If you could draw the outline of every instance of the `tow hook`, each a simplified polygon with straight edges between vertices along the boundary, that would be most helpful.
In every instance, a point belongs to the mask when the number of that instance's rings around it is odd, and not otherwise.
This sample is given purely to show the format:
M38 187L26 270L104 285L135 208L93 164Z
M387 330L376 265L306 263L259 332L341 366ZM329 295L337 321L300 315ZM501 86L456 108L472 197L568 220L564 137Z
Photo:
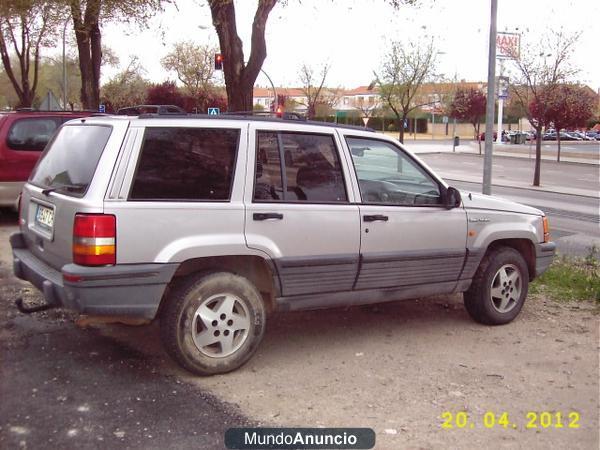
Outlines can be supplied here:
M21 313L28 314L44 311L56 307L55 305L47 303L42 305L30 307L24 305L22 298L18 298L15 302L16 307Z

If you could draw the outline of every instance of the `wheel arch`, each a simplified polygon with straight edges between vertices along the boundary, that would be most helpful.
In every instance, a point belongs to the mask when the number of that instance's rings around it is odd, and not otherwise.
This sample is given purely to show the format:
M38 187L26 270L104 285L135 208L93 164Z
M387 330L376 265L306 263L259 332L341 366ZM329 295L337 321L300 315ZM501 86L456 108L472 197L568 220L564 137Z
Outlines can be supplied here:
M276 306L275 299L281 293L279 278L276 268L272 261L256 255L231 255L229 256L219 256L192 258L185 261L180 264L166 290L161 301L157 315L159 316L169 296L169 291L192 274L202 273L229 272L245 277L252 282L260 293L266 306L268 312L272 312Z
M486 255L500 248L505 247L511 248L517 251L524 259L527 265L529 282L535 278L536 258L535 246L531 240L524 238L504 238L502 239L498 239L490 243L487 248L485 253Z

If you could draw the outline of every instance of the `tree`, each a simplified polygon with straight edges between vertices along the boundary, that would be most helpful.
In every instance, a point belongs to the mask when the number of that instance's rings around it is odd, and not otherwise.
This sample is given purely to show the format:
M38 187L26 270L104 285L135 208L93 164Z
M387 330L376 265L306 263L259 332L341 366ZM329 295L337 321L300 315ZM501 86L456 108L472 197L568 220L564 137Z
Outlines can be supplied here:
M196 96L192 96L178 88L174 82L170 81L166 81L161 84L153 85L148 88L147 93L146 102L150 104L167 104L179 106L189 112L206 113L208 107L216 107L224 111L227 107L226 100L222 92L216 89L201 92Z
M279 0L258 0L252 26L250 56L247 63L244 56L243 44L237 32L234 0L208 0L214 27L219 38L220 49L224 59L224 73L229 109L233 111L252 111L253 87L267 54L265 35L267 19L270 13ZM414 4L418 0L385 0L388 4L397 9L403 4Z
M148 104L165 105L174 105L179 106L187 110L190 108L189 99L187 102L184 95L180 91L174 82L170 81L167 81L160 84L156 84L149 87L147 91L146 101Z
M456 93L450 105L449 115L454 118L461 120L465 120L472 124L475 138L479 141L479 154L482 154L481 143L479 138L481 121L486 112L486 95L476 89L472 88L468 90L459 89Z
M551 98L543 98L549 107L543 109L546 115L545 119L546 123L552 123L557 133L557 162L560 162L561 147L560 130L566 128L584 127L589 119L593 116L593 112L595 100L593 93L587 88L574 84L566 84L558 86L551 94ZM538 108L538 104L534 104L532 108Z
M102 62L101 22L119 19L124 22L132 22L143 24L158 11L162 11L162 5L170 0L64 0L69 7L73 22L78 51L82 83L81 94L81 101L84 108L98 110L100 95L100 74Z
M133 57L126 68L121 72L116 75L107 83L102 88L102 101L106 106L108 111L116 111L121 108L145 103L148 89L150 83L143 75L145 71L141 65L137 57Z
M436 58L437 51L432 41L424 45L412 41L406 44L401 42L393 42L389 51L386 56L381 70L379 74L375 72L376 82L378 86L382 102L394 113L399 131L399 141L404 143L404 122L412 111L427 105L435 105L438 101L437 97L433 99L426 96L419 95L422 84L435 80Z
M554 32L543 38L538 44L530 47L525 47L525 51L518 55L513 55L518 75L517 83L519 86L513 90L516 99L527 113L527 118L536 131L536 153L533 186L540 186L541 170L541 153L542 131L548 123L548 112L551 106L550 99L554 98L554 93L560 84L565 83L578 72L570 63L569 59L580 34L567 35L562 32Z
M316 76L314 69L306 64L303 64L300 70L300 74L301 90L307 100L302 103L307 109L307 118L313 120L317 114L317 108L329 110L338 100L340 89L329 89L324 87L325 82L330 68L328 64L323 65Z
M184 85L188 93L193 96L198 96L201 92L205 92L212 88L212 83L214 71L214 55L219 52L214 48L207 45L199 45L189 41L175 43L173 50L166 55L161 61L164 68L175 72L179 81Z
M266 24L269 14L278 0L259 0L252 25L250 56L247 63L245 61L242 42L237 32L234 0L208 0L214 26L218 35L221 52L223 56L223 68L227 94L227 101L229 109L233 111L251 111L253 106L253 87L266 56L266 43L265 36Z
M48 91L52 91L56 96L62 100L64 92L63 67L63 63L62 58L54 58L48 57L43 59L40 63L38 81L38 87L36 92L42 95ZM72 111L76 106L80 109L79 100L79 93L81 86L81 82L77 59L67 54L65 64L67 79L66 105L63 105L65 109L70 108ZM34 105L39 102L39 95L35 95Z
M38 82L40 59L40 49L45 45L50 44L55 34L56 25L62 11L54 6L54 2L50 1L20 0L3 0L0 6L0 54L5 72L19 100L17 107L31 107L35 98ZM13 69L13 62L17 67Z

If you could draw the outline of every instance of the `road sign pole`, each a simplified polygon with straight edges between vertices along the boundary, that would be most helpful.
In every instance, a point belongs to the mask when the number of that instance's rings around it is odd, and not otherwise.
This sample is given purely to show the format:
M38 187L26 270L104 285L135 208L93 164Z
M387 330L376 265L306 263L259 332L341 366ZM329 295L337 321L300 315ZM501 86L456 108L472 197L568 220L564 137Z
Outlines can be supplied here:
M497 0L491 0L491 14L489 43L488 66L487 96L486 113L485 144L482 192L484 194L491 195L492 158L493 154L493 136L494 114L495 82L496 41L497 27Z
M498 129L496 142L500 144L504 143L502 139L503 121L503 113L504 99L503 97L499 97L498 106Z

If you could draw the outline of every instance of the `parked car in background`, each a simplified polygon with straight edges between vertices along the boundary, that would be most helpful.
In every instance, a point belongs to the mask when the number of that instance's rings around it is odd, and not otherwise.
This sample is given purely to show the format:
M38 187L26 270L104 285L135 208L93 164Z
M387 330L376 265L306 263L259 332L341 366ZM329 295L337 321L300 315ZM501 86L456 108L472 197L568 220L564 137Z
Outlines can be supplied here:
M504 134L502 139L504 142L508 142L509 140L508 134ZM485 141L485 132L484 132L479 135L479 138L481 141ZM493 136L494 141L498 140L497 139L497 133L498 132L494 131Z
M571 133L579 137L583 140L588 141L594 141L595 139L595 137L589 136L584 132L580 131L575 131Z
M580 141L583 139L575 134L576 133L571 132L560 132L560 139L566 141Z
M23 186L45 147L56 130L65 122L72 119L91 115L91 112L76 112L58 111L46 112L25 109L0 114L0 207L14 207Z

